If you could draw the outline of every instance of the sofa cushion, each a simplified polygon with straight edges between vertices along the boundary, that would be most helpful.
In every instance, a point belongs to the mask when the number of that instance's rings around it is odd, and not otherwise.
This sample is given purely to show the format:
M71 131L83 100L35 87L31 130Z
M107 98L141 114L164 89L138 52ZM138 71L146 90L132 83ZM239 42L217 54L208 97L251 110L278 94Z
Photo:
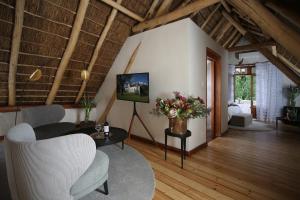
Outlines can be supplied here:
M66 122L60 122L58 123L53 123L45 125L44 125L34 128L35 133L36 137L37 140L46 139L61 136L66 134L75 129L75 125L74 123Z
M74 196L75 199L79 199L89 193L93 191L97 188L99 187L107 180L108 176L109 159L107 155L103 152L98 150L96 152L95 158L93 162L89 167L85 173L78 179L72 187L70 192L72 196Z

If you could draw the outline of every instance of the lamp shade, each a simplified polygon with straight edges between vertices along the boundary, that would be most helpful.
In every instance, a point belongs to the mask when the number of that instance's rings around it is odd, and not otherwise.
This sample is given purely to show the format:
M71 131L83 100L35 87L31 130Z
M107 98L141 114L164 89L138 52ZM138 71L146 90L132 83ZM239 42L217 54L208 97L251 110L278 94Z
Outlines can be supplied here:
M42 71L39 69L37 69L30 75L29 80L30 81L36 81L40 79L42 75Z
M81 79L85 81L89 79L89 72L86 70L82 70L81 73Z

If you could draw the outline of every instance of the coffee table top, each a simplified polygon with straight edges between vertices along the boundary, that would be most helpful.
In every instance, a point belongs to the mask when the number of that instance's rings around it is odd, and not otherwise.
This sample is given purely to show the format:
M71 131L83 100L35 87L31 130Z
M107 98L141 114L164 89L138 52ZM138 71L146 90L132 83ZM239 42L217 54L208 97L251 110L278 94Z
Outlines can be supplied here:
M95 142L97 147L102 146L118 143L128 138L128 133L126 130L119 128L114 127L110 127L110 131L109 136L98 139L93 138ZM89 127L85 128L81 128L76 130L77 133L84 133L90 135L97 132L94 127Z

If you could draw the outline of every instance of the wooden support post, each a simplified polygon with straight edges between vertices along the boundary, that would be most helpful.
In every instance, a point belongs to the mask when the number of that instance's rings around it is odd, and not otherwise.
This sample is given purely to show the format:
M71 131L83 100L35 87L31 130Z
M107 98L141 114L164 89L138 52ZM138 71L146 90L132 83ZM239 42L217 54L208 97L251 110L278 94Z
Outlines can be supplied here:
M132 30L134 32L139 32L151 27L155 27L162 24L166 24L167 23L178 19L188 15L192 13L200 10L207 7L219 2L221 0L198 0L194 2L187 5L187 6L177 9L176 10L166 14L144 22L142 22L133 27Z
M114 8L111 12L111 13L101 34L99 38L95 48L91 59L87 70L90 75L92 71L97 59L101 48L110 29L117 14L118 10ZM80 90L76 98L75 103L78 103L83 95L85 89L87 84L88 80L84 80L82 83ZM117 4L121 4L122 0L117 0Z
M81 28L89 2L89 0L81 0L79 4L79 6L73 26L72 30L71 35L64 53L57 70L55 78L47 99L46 104L52 104L55 98L57 92L60 86L65 71L67 67L73 52L77 43Z
M15 11L14 28L12 37L12 41L10 55L9 67L8 84L8 91L9 95L8 98L8 102L9 106L14 106L16 103L16 74L18 61L19 49L20 48L22 31L24 16L24 12L25 0L17 0L16 2Z
M220 42L220 41L224 35L230 28L232 26L230 22L227 21L224 27L221 31L219 35L217 36L216 41L219 42Z
M98 123L100 123L104 122L113 105L114 101L115 103L116 97L116 90L114 90L113 94L108 103L104 111L100 117L99 116ZM141 44L141 42L140 42L133 52L130 58L124 71L124 74L128 73L131 68L132 67L138 52L139 48Z
M153 1L150 8L149 9L145 17L145 19L149 19L153 17L154 15L155 10L158 5L160 1L161 0L153 0Z
M201 29L203 29L208 23L217 11L220 7L221 5L222 4L218 4L215 8L209 15L202 25L201 24Z
M103 2L111 6L119 11L132 18L133 19L134 19L140 22L144 21L144 18L141 17L135 13L122 6L116 2L112 0L100 0Z
M264 32L271 36L274 40L280 44L286 49L293 55L297 58L300 58L300 53L299 49L300 43L300 34L294 30L286 24L281 21L275 16L258 0L250 0L252 1L244 0L230 0L231 4L241 10L245 12L262 30Z
M220 18L222 19L220 20L219 21L217 24L209 34L210 37L213 37L214 35L219 29L222 25L224 21L224 18Z
M246 30L245 28L244 28L235 20L225 11L223 9L222 14L235 28L243 35L245 35L247 31Z
M234 35L235 37L238 32L237 29L234 29L234 30L223 45L222 45L225 49L229 43L234 37Z

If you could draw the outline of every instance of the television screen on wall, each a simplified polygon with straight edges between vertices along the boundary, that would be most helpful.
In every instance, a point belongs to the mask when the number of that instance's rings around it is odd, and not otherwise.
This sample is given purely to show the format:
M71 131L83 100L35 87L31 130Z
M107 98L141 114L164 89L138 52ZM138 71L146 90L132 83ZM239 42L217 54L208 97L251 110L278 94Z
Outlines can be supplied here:
M149 101L149 73L134 73L130 74L121 74L117 75L117 99L122 100L137 102L141 102L148 103Z

